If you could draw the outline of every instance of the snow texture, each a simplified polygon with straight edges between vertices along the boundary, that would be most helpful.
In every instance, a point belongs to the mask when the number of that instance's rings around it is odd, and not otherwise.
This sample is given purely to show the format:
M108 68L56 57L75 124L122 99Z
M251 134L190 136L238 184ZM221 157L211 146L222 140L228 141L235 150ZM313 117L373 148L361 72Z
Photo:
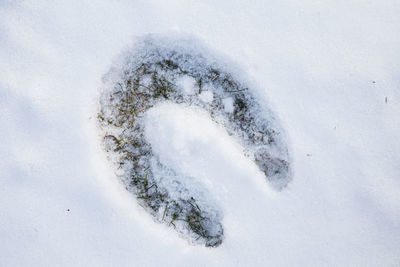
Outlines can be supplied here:
M201 47L200 40L154 36L147 36L138 40L133 47L123 54L122 63L117 63L105 78L105 86L98 118L105 131L106 150L116 152L119 156L113 158L128 189L135 193L140 203L150 211L158 221L167 222L180 232L187 232L195 234L190 240L197 240L205 242L206 246L218 246L222 241L223 230L220 221L223 215L213 208L215 201L206 200L204 189L193 179L183 176L160 161L157 150L153 151L146 135L159 136L159 131L150 131L151 124L144 128L143 116L148 109L166 101L177 104L184 104L208 111L209 118L224 126L229 134L236 137L244 148L244 153L252 158L276 189L281 190L290 180L290 172L287 151L284 140L282 140L283 130L279 128L275 117L263 102L264 112L251 93L255 88L249 88L232 74L226 71L227 67L218 62L205 48ZM229 113L225 112L223 99L234 99L234 111ZM109 149L110 138L116 143L114 149ZM188 123L184 127L191 128Z
M377 1L204 1L75 1L5 1L0 2L0 220L0 266L397 266L400 262L400 153L400 78L400 6L397 0ZM164 224L156 223L119 181L101 146L103 138L96 117L102 75L109 70L116 55L131 46L133 37L153 33L170 34L193 34L213 50L235 61L234 66L241 66L257 84L255 96L260 104L268 99L268 106L280 119L281 127L286 131L294 178L283 191L271 190L254 162L243 155L241 145L203 113L181 105L158 106L148 114L145 124L160 132L161 138L147 136L161 159L169 160L168 165L200 181L223 213L224 241L217 249L190 245ZM189 122L203 131L201 135L184 126ZM174 154L175 144L182 148Z

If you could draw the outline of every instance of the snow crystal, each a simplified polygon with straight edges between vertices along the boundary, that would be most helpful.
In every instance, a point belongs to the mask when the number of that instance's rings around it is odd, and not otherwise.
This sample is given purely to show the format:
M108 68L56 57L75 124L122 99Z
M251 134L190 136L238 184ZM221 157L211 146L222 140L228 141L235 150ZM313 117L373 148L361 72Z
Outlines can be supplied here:
M181 88L182 92L186 95L190 95L195 93L195 84L196 82L194 78L186 75L185 75L181 77L176 81L177 86Z
M224 111L228 113L232 113L234 111L233 98L229 97L227 98L222 99L222 102L224 107Z
M202 91L199 95L199 99L204 102L207 103L211 103L213 100L213 93L210 91Z

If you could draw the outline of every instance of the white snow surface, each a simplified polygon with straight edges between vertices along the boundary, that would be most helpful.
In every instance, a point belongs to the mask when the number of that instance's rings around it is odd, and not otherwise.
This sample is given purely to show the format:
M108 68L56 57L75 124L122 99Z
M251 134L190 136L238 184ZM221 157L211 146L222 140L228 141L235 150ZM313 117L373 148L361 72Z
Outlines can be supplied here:
M189 95L194 93L195 87L195 79L189 76L184 76L177 81L177 86L181 87L184 95Z
M0 266L396 266L400 264L400 18L400 3L396 0L374 1L289 1L177 1L90 1L86 0L54 1L6 1L0 2L0 193ZM224 243L216 249L190 245L165 225L156 223L119 181L101 146L102 137L96 122L102 75L108 71L116 55L131 44L134 37L149 33L169 33L192 34L248 71L248 77L264 89L256 91L260 103L267 102L280 119L288 137L294 178L287 188L278 193L270 189L254 163L243 155L241 148L228 134L199 110L179 105L165 104L149 110L146 123L154 132L147 135L157 155L171 166L197 179L223 210Z

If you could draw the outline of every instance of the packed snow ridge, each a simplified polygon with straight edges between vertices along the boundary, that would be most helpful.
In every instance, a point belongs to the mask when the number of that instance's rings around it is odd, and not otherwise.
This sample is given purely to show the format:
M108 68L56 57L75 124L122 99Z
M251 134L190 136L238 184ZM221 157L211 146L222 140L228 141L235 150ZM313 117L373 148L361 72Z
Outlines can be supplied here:
M128 190L135 194L140 204L153 215L156 220L167 224L174 228L192 243L215 247L222 243L224 231L222 223L223 213L207 187L205 182L184 173L167 159L162 159L158 152L160 148L153 148L151 144L160 136L158 130L167 118L172 105L186 115L177 123L183 123L186 119L186 126L196 131L203 131L190 123L190 118L201 114L201 118L212 124L216 124L239 142L245 155L252 159L263 173L271 187L279 191L286 187L291 179L289 155L283 132L276 117L272 111L257 102L257 98L252 91L253 85L240 71L232 68L230 63L205 48L198 40L155 36L145 36L137 41L133 47L121 54L119 59L104 79L104 85L98 117L104 133L105 148L117 168L117 174L125 183ZM179 139L174 147L179 151Z

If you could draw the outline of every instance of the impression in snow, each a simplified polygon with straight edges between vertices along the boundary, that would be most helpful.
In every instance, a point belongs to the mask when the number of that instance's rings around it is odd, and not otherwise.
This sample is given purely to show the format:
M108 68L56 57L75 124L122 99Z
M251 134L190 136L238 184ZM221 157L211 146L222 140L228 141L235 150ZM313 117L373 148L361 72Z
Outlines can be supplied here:
M126 51L104 78L104 85L98 117L101 125L105 132L104 143L110 157L117 165L119 169L117 173L125 183L128 190L135 194L140 204L153 215L156 220L172 226L192 243L198 243L213 247L220 245L223 240L222 212L205 188L194 179L188 179L162 163L152 151L150 143L145 139L144 114L150 108L162 102L183 103L205 109L214 121L224 126L229 134L233 136L242 144L245 154L255 162L273 188L280 190L286 186L290 180L290 174L288 150L281 136L282 130L272 112L266 107L257 102L250 85L228 68L228 64L200 45L198 40L166 37L148 36L138 40L132 49Z

